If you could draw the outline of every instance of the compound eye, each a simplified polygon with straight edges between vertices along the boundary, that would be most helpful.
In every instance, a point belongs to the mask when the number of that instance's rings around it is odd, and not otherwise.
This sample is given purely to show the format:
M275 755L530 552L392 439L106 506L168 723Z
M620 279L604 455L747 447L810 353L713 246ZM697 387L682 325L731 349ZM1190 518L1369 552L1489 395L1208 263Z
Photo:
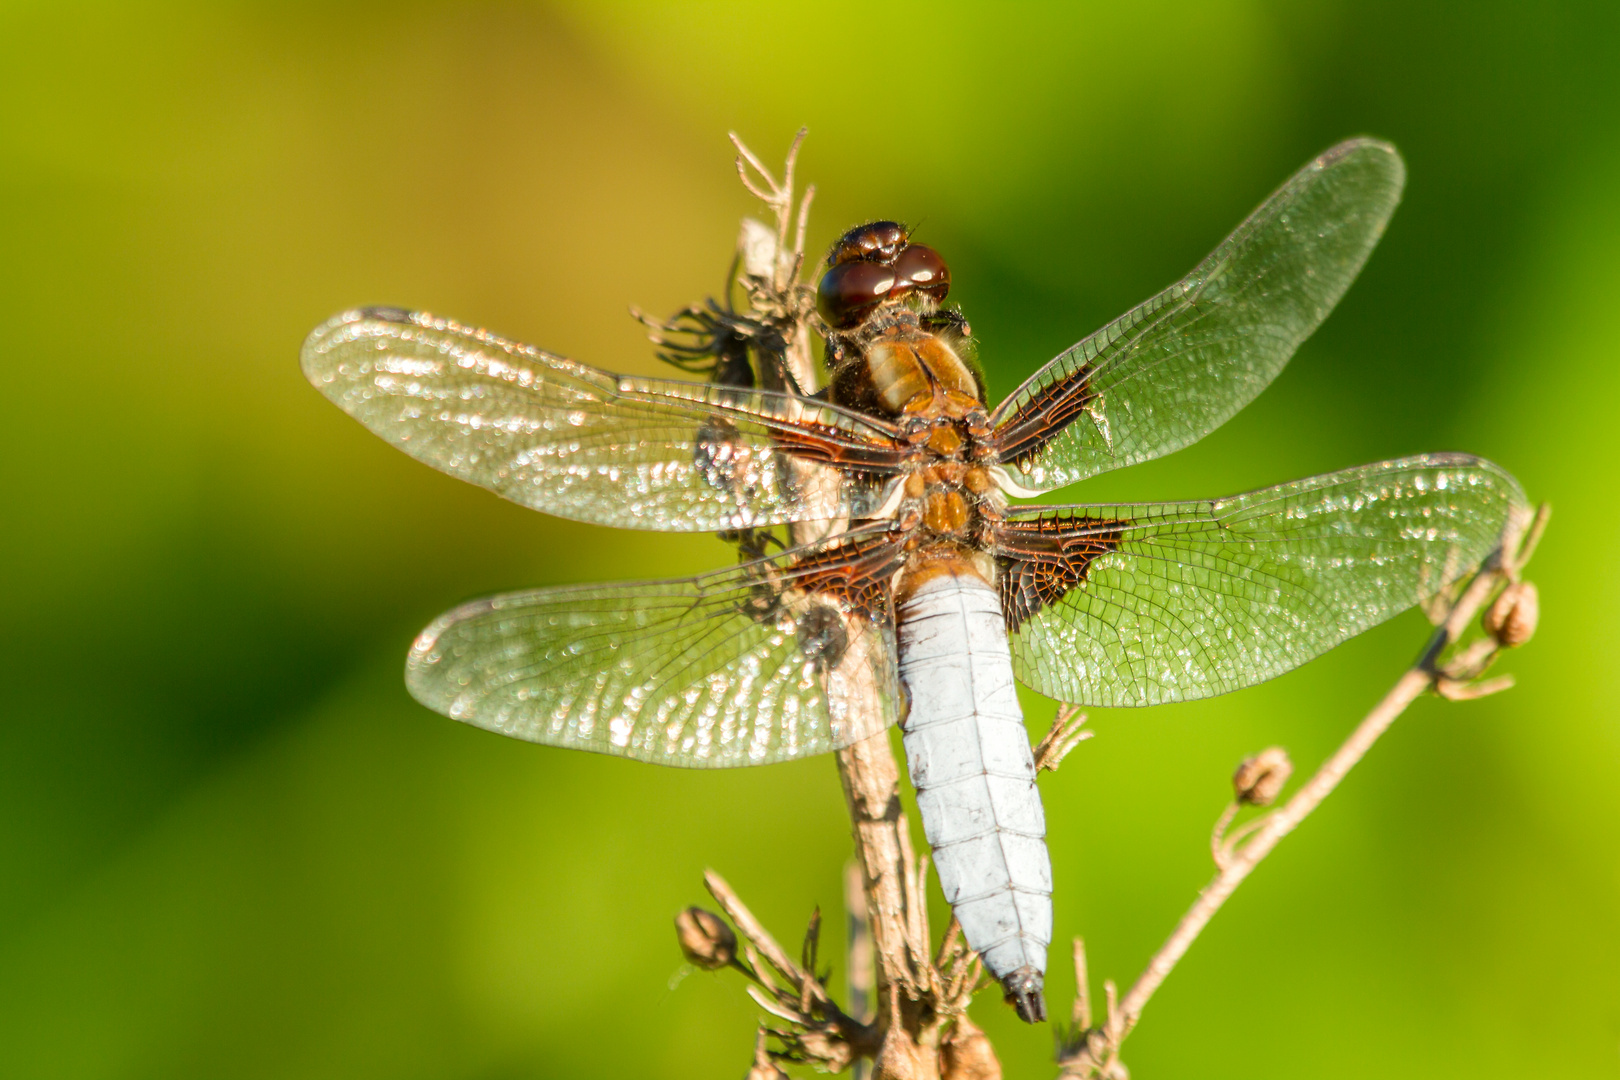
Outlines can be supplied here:
M950 276L946 263L937 251L924 245L913 244L903 249L894 265L896 279L894 288L898 290L913 288L936 301L943 301L949 292Z
M895 274L892 269L876 263L855 261L836 265L823 276L818 287L817 308L828 324L837 329L848 329L858 324L889 294L895 283Z
M903 226L893 221L881 221L858 226L848 231L833 247L828 257L827 264L833 266L852 261L864 261L892 263L896 255L906 243L907 235Z

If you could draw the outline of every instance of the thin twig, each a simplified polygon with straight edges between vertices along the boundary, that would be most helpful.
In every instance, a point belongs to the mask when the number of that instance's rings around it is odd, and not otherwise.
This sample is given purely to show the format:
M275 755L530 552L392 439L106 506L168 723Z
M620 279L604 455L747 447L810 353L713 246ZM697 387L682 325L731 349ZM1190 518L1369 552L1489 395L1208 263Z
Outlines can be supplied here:
M1420 667L1409 670L1358 726L1352 735L1285 806L1270 815L1248 844L1233 854L1219 876L1207 887L1128 993L1111 1020L1109 1036L1118 1042L1139 1017L1142 1008L1222 904L1272 849L1327 797L1401 712L1430 686L1433 677Z
M1233 851L1248 838L1265 826L1269 815L1251 820L1223 837L1215 861L1223 870L1231 859ZM1234 813L1238 804L1234 803L1231 807Z
M1543 504L1528 530L1515 537L1513 522L1501 548L1485 563L1450 609L1421 654L1337 750L1284 806L1262 819L1251 840L1235 851L1223 844L1216 856L1221 871L1201 893L1116 1009L1111 1004L1103 1027L1090 1032L1076 1055L1064 1063L1067 1076L1105 1076L1117 1059L1120 1045L1138 1021L1144 1006L1226 900L1283 838L1311 813L1336 787L1401 713L1424 692L1434 688L1449 674L1438 665L1445 650L1462 636L1469 624L1505 581L1514 580L1533 552L1545 526L1549 509Z
M1073 963L1077 988L1072 1017L1073 1022L1080 1031L1088 1031L1092 1026L1092 1009L1090 996L1088 967L1083 939L1077 936L1073 944Z
M1497 678L1480 682L1471 682L1442 676L1436 681L1435 690L1438 695L1452 701L1460 701L1475 700L1511 689L1516 684L1513 675L1505 675Z
M767 990L774 994L781 994L780 988L770 973L769 968L763 961L752 943L746 940L742 943L744 955L748 965L748 969L746 973Z
M816 192L816 186L811 184L806 187L798 212L797 225L793 250L797 257L802 260L803 256L808 222L808 214Z
M772 1015L789 1023L802 1024L810 1021L805 1010L794 1010L778 1004L775 998L755 986L747 986L744 991L763 1009Z
M1509 581L1517 583L1521 578L1523 568L1531 559L1546 529L1550 516L1551 509L1549 504L1543 503L1539 507L1523 538L1519 543L1517 556L1506 565L1504 571Z
M1034 749L1035 766L1037 771L1055 771L1064 759L1079 743L1092 737L1094 733L1083 728L1087 718L1075 705L1063 704L1059 708L1051 728Z
M956 1001L961 998L967 988L971 988L978 980L970 973L979 955L969 947L964 940L957 938L956 943L957 952L945 980L947 989L945 995L947 1001ZM952 915L953 930L959 935L961 926Z
M953 913L935 957L934 964L936 968L942 968L951 957L958 944L961 930L960 923Z
M1216 822L1212 830L1210 842L1212 858L1218 868L1225 869L1229 858L1224 841L1227 830L1240 808L1240 804L1234 799L1228 805Z
M706 887L748 942L791 984L794 991L799 992L808 984L818 1001L829 1002L827 996L813 976L806 974L789 956L757 919L726 882L714 870L706 870L704 877Z
M930 855L925 852L917 857L912 878L911 898L916 914L913 924L913 940L918 949L916 960L919 969L926 977L937 994L941 987L937 970L932 963L930 950L931 930L928 914L926 892L927 869L930 863Z
M774 205L777 186L775 179L763 164L741 140L735 132L730 132L729 137L738 152L736 166L741 182L748 191L763 202ZM755 185L747 171L750 164L764 180L769 190L762 190Z

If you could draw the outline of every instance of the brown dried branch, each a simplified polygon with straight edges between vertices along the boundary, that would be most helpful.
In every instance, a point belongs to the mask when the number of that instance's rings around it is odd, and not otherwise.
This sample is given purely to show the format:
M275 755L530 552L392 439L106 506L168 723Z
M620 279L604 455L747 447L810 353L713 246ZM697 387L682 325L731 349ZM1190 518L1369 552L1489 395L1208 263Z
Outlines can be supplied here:
M1062 1056L1062 1076L1079 1078L1119 1076L1119 1050L1148 1001L1223 904L1282 838L1299 825L1336 787L1408 705L1424 693L1452 683L1466 690L1501 648L1511 647L1503 634L1493 633L1486 648L1463 649L1450 663L1441 662L1448 649L1458 642L1481 609L1507 584L1517 583L1545 528L1550 511L1544 503L1530 522L1511 521L1500 545L1446 611L1424 651L1338 749L1282 808L1253 824L1251 839L1237 847L1244 834L1222 842L1219 831L1212 845L1220 872L1199 896L1116 1009L1111 996L1104 1023L1081 1034ZM1489 683L1471 686L1474 697L1494 690ZM1528 632L1519 633L1514 645L1528 639ZM1231 808L1221 819L1230 822Z
M736 166L740 180L747 190L771 209L776 220L774 256L769 275L755 274L769 279L769 291L785 294L796 280L803 258L803 246L808 210L815 190L808 187L798 208L798 226L793 246L789 246L789 234L794 218L794 178L797 156L809 129L800 127L787 154L780 184L763 163L746 145L734 131L728 135L738 153ZM758 175L759 183L750 175L750 168Z
M779 974L798 992L801 986L813 980L792 961L784 950L758 921L724 880L712 870L705 871L705 886L732 921L738 931Z
M853 931L850 963L851 1009L847 1014L831 999L810 963L811 930L802 963L795 963L722 879L710 871L705 883L737 928L745 958L732 964L755 984L748 991L763 1010L786 1026L764 1028L784 1045L774 1056L837 1071L867 1057L873 1060L876 1077L897 1080L974 1080L1001 1075L988 1039L964 1017L982 972L953 919L936 959L931 946L925 890L928 860L912 851L910 827L899 800L899 770L885 733L839 751L837 761L856 845L858 903L848 903ZM769 207L775 228L745 220L739 242L738 281L749 302L748 317L779 329L786 349L780 361L799 387L813 391L819 379L811 349L814 296L799 278L806 261L803 249L813 188L794 196L794 167L805 132L801 130L790 149L780 182L735 134L738 173L747 189ZM844 529L848 523L791 527L791 541L802 544ZM882 709L879 687L873 683L868 694L845 695L859 708ZM828 478L789 459L804 486L827 482ZM847 721L881 731L881 718L852 716ZM839 672L847 680L872 679L866 671ZM868 1022L868 999L876 1010ZM857 959L856 941L867 959Z
M1076 936L1073 945L1073 963L1075 974L1077 991L1072 1014L1072 1022L1077 1030L1083 1032L1092 1028L1092 1009L1090 996L1088 967L1083 939Z
M777 1066L770 1056L767 1046L767 1029L761 1026L757 1033L755 1052L752 1067L744 1080L789 1080L787 1074Z
M923 1080L939 1076L939 1047L945 1025L966 1006L952 995L941 999L943 980L932 962L927 922L924 875L911 847L910 826L900 804L898 767L885 732L838 752L838 769L852 823L875 962L875 1027L881 1039L876 1056L876 1076ZM802 246L810 200L808 191L802 203L792 251L775 253L772 267L792 266L792 277L776 276L774 290L751 289L750 300L761 312L792 318L796 327L788 339L787 367L800 386L809 389L819 382L808 329L814 300L796 278L804 262ZM794 199L791 185L792 165L805 133L801 130L792 147L783 185L772 187L767 203L776 214L778 244L786 245ZM864 705L875 712L883 707L875 684ZM818 537L807 529L794 528L793 539L801 543ZM887 726L877 721L869 729L881 731ZM851 677L870 677L863 672L850 672Z
M847 919L846 976L849 992L849 1010L852 1017L863 1022L867 1020L873 986L873 956L870 930L861 870L854 861L846 864L844 879L844 897Z

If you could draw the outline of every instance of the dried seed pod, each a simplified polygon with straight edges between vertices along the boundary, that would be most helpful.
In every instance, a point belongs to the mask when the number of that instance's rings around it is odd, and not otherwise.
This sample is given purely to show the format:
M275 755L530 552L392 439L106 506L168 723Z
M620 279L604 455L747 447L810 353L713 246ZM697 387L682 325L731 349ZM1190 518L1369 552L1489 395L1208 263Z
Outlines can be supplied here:
M1272 747L1242 761L1232 778L1236 801L1255 806L1266 806L1273 802L1292 774L1292 764L1286 752L1280 747Z
M757 1033L753 1066L746 1075L745 1080L790 1080L788 1074L776 1065L768 1051L766 1031L762 1026ZM693 907L690 911L702 911ZM706 911L701 914L710 915Z
M729 965L735 959L737 944L735 934L719 915L695 906L684 910L676 916L675 921L680 948L688 961L697 967L707 970L715 970Z
M1510 584L1487 610L1482 620L1483 628L1503 647L1516 647L1528 641L1535 631L1539 617L1539 597L1534 583L1524 581Z
M941 1044L941 1080L1002 1080L1002 1071L989 1038L963 1014L958 1017L954 1026Z
M855 1059L854 1049L848 1040L833 1030L808 1030L793 1036L788 1048L814 1063L818 1072L838 1073L848 1069Z
M763 1063L756 1063L747 1074L745 1080L791 1080L788 1074L780 1068L773 1062L767 1061Z

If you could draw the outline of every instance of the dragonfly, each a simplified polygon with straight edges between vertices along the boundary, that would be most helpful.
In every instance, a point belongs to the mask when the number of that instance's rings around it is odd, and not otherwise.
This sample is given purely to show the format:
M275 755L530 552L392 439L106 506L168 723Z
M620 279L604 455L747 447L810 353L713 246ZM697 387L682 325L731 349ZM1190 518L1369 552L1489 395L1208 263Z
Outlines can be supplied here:
M1024 1021L1042 1022L1053 886L1044 815L1016 683L1063 702L1107 708L1205 699L1275 677L1413 606L1434 601L1475 570L1527 503L1515 478L1487 459L1439 453L1384 461L1227 497L1162 503L1045 505L1017 502L1192 445L1260 394L1336 304L1366 262L1401 196L1405 166L1392 145L1358 138L1331 148L1294 174L1184 278L1061 353L991 408L968 320L946 303L951 277L944 258L894 221L861 224L834 243L814 296L828 385L814 394L785 377L767 381L733 345L762 331L711 303L706 346L716 357L705 381L616 375L428 313L376 307L340 313L310 334L300 357L306 377L342 410L412 457L527 507L576 521L630 529L717 532L739 543L739 564L688 579L529 589L470 602L439 616L413 642L406 685L419 702L456 720L532 742L690 768L756 766L839 750L898 724L937 878L965 937ZM797 546L763 542L766 529L833 523Z

